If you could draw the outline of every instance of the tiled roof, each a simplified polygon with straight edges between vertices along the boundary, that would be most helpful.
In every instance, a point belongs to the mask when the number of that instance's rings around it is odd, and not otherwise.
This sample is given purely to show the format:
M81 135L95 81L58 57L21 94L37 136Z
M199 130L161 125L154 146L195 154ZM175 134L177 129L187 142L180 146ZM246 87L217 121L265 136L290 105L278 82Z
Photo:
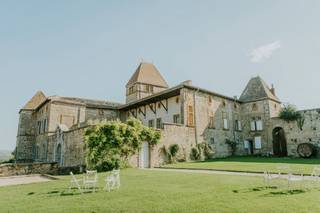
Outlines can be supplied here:
M65 97L53 96L48 98L52 100L53 101L59 101L69 103L85 105L85 106L95 108L116 108L122 104L119 103L111 102L103 100L98 100L82 98L70 97Z
M258 77L251 78L242 94L239 99L240 101L247 102L263 99L263 98L267 98L280 102L279 98L275 95L274 95L269 87L266 83L261 77L257 76Z
M126 86L133 85L131 84L137 83L141 83L148 84L156 86L168 88L168 85L165 80L161 75L160 73L154 65L150 63L147 63L143 62L145 63L140 63L140 64L128 82Z
M22 109L23 110L34 110L45 101L46 101L46 97L42 91L38 91L25 105Z

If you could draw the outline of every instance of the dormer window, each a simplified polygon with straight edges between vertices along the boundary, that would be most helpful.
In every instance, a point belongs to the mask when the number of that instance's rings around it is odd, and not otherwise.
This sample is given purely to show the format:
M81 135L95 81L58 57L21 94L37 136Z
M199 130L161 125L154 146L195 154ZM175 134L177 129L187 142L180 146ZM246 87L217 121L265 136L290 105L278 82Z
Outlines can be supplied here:
M151 85L145 85L145 91L149 93L153 93L153 86Z
M252 105L252 111L257 111L258 109L257 104L255 103L253 104Z

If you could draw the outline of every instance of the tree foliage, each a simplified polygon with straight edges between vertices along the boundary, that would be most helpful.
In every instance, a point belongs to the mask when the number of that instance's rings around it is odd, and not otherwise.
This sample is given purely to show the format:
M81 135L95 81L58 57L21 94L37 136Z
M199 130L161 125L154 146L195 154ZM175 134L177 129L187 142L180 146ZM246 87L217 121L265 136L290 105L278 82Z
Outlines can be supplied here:
M97 169L103 171L119 167L121 162L122 163L126 164L130 156L137 153L141 146L142 142L146 141L153 145L157 144L160 140L161 136L160 132L142 125L141 121L131 118L125 123L123 123L118 120L114 121L109 121L103 122L91 127L86 128L85 132L86 156L86 162L88 167Z
M282 108L280 112L279 117L280 118L284 120L289 122L290 121L295 121L300 119L301 118L301 114L299 112L298 113L296 108L295 106L291 104L288 104L286 105Z

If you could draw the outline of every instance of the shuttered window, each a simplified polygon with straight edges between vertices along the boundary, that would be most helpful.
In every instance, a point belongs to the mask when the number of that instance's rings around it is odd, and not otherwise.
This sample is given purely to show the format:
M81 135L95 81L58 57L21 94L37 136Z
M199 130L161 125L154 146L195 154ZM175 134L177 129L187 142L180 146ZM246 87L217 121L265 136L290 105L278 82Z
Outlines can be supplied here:
M263 123L261 119L262 118L257 118L259 119L255 119L251 121L251 126L250 124L251 128L251 131L259 131L263 130Z

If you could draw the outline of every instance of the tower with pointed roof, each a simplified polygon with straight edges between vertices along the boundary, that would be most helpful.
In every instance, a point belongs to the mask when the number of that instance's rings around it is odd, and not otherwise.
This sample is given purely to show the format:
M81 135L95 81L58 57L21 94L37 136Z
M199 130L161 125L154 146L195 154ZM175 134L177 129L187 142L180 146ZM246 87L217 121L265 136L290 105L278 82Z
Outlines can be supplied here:
M25 162L30 162L33 160L35 140L33 124L34 122L34 117L33 113L39 105L41 105L45 100L46 102L46 97L42 91L38 91L23 107L20 111L19 114L19 120L17 136L17 142L16 151L15 155L17 160Z
M126 85L126 103L130 103L144 98L146 97L162 91L168 88L168 85L165 80L155 66L151 63L141 62L134 73Z

